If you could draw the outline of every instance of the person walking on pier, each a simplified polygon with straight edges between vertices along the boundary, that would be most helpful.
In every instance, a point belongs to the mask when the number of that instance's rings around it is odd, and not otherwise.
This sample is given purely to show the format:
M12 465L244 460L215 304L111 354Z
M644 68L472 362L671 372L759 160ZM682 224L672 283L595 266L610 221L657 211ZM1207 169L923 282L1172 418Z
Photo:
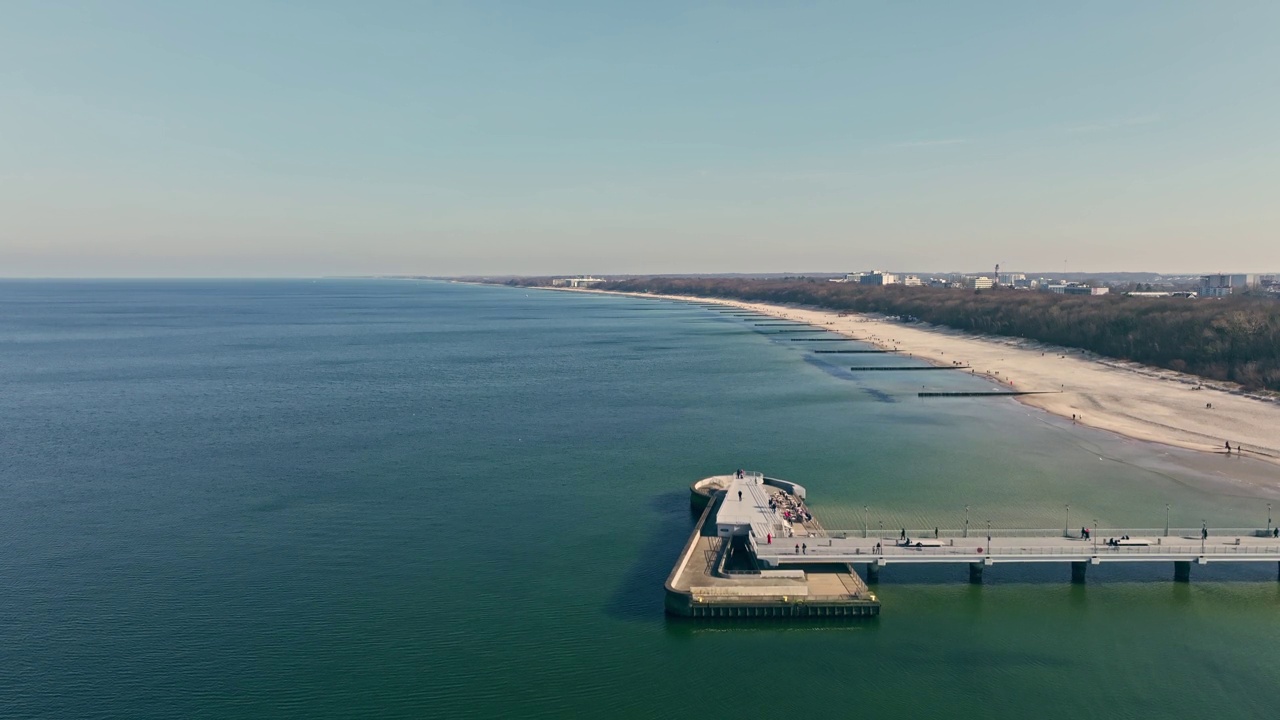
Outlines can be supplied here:
M738 494L738 499L741 503L743 493L739 489Z
M905 528L903 528L902 530L901 528L900 539L905 542L907 536L906 535Z
M807 554L807 543L803 543L802 546L802 552L803 554Z
M800 545L798 544L796 544L795 548L795 552L796 554L800 554Z

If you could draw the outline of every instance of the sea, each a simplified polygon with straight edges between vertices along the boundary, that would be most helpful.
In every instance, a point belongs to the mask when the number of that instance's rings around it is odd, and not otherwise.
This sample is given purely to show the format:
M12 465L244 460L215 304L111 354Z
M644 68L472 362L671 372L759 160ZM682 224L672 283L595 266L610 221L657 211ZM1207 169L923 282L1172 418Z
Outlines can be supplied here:
M897 535L899 528L1061 528L1264 527L1275 495L1276 468L1241 458L1197 454L1112 436L1001 398L919 398L919 390L984 390L990 384L962 373L858 373L850 365L914 362L905 358L814 353L820 344L708 308L648 299L400 279L0 281L0 718L772 718L787 716L901 718L1263 718L1280 710L1280 585L1275 564L1193 567L1191 583L1174 583L1168 564L1091 567L1084 585L1071 585L1067 566L993 566L972 586L963 567L885 568L876 587L883 613L873 621L691 621L664 616L662 586L694 523L687 486L703 477L745 467L806 485L812 509L828 528Z

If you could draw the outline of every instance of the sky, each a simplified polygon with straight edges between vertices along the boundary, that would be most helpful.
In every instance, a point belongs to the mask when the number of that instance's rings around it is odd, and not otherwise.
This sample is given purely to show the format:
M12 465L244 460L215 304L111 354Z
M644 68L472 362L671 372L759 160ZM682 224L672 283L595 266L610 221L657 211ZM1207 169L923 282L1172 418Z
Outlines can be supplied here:
M5 0L0 25L0 277L423 275L830 271L974 271L992 266L1029 271L1277 272L1280 261L1280 2L814 2L364 2Z

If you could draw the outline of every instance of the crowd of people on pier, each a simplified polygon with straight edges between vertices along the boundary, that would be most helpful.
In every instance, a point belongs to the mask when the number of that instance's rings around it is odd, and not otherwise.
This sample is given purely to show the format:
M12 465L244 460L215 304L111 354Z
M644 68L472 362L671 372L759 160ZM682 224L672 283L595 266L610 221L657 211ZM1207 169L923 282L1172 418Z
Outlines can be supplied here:
M788 493L779 491L771 494L769 501L770 509L779 514L788 522L806 522L812 520L812 516L799 498Z

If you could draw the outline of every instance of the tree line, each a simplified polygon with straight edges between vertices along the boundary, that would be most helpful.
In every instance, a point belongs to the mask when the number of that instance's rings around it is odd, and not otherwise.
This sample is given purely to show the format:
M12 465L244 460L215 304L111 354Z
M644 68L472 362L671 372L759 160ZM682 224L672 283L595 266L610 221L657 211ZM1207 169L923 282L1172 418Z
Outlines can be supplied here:
M1121 295L1073 296L1002 289L975 291L925 287L871 286L806 279L635 278L604 283L600 289L687 295L816 306L827 309L908 317L965 331L1022 338L1087 350L1097 354L1193 374L1209 379L1231 381L1251 389L1280 390L1280 303L1268 298L1242 297L1191 300L1170 298L1148 299Z

